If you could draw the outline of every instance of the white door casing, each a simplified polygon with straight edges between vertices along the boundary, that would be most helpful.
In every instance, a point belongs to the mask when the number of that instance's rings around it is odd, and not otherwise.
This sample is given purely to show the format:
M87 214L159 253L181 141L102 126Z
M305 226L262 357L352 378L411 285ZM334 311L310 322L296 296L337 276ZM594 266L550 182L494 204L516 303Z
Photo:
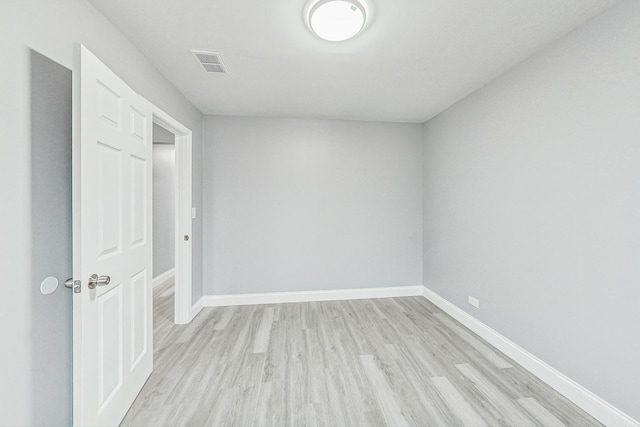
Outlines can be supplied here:
M152 120L151 105L130 88L84 46L78 46L76 54L76 71L74 75L73 205L74 259L74 278L82 281L81 293L73 293L73 383L74 425L118 425L152 371L153 360L152 321L152 161ZM110 276L110 284L88 289L88 278L93 274Z

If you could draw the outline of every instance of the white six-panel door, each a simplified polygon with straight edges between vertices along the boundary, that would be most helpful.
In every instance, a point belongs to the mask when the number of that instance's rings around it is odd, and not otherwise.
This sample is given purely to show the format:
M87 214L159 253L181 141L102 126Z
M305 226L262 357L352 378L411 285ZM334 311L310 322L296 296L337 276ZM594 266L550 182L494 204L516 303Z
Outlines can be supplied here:
M78 46L79 73L75 76L73 164L74 229L74 279L82 281L80 293L74 293L74 424L83 426L98 425L118 425L150 374L153 362L152 333L152 168L152 118L150 105L130 88L84 46ZM109 283L89 289L88 280L92 274L110 277Z

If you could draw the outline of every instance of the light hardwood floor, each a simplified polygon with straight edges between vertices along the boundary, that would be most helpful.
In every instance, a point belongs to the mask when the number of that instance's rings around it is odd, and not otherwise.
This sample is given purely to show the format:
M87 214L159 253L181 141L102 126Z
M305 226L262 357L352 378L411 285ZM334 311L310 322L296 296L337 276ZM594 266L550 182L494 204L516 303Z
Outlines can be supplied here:
M188 325L173 325L173 285L168 281L154 290L154 371L123 422L124 426L408 426L600 426L595 420L422 297L211 308L206 308Z

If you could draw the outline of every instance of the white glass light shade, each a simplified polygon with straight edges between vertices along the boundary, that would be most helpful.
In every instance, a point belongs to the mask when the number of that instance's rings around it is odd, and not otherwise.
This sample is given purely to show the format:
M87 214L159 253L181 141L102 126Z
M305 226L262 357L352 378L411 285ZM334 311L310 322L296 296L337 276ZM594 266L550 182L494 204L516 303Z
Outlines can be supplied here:
M358 34L364 26L366 18L366 13L364 7L356 0L330 0L326 1L320 1L311 8L309 14L309 26L315 34L324 39L330 41L343 41L351 38Z

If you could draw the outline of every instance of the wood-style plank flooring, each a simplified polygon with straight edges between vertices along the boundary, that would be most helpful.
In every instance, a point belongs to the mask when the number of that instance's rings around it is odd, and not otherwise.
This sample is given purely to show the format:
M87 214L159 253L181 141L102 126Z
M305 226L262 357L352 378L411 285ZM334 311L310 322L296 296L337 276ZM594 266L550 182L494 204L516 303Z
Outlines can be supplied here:
M168 282L154 289L154 371L124 420L122 426L525 426L601 426L598 422L422 297L414 297L213 308L206 308L188 325L173 325L173 282Z

